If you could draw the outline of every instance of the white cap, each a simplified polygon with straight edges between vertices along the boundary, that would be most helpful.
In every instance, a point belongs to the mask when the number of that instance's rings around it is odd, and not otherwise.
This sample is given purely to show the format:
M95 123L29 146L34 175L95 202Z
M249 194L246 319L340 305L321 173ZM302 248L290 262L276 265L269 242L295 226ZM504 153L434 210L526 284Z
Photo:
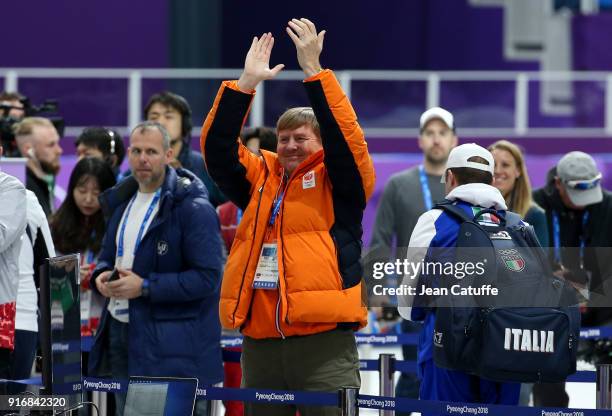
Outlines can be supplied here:
M420 118L420 129L422 130L430 120L435 119L441 119L450 129L454 129L454 118L452 114L448 111L440 107L432 107L423 113Z
M489 172L494 176L494 159L491 153L486 149L474 143L469 143L460 145L452 149L448 157L445 169L445 171L451 168L471 168ZM485 159L488 163L488 165L481 163L469 161L469 159L476 156ZM441 183L445 183L445 174L442 174Z

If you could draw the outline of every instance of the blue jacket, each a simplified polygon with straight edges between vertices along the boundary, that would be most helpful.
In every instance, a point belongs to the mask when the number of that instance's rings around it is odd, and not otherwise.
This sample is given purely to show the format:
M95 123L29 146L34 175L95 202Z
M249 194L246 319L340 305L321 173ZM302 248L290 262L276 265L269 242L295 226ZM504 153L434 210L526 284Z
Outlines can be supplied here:
M432 249L435 249L436 261L445 262L438 257L446 253L440 248L455 247L461 223L455 217L439 209L433 209L422 214L415 227L409 243L408 260L416 264L422 261L432 261L431 256ZM495 188L489 185L481 184L468 184L457 187L446 196L446 200L455 201L463 209L470 212L473 206L496 209L500 214L505 215L506 205L501 193ZM417 296L411 298L407 296L398 297L399 313L403 318L415 321L425 321L419 343L418 364L433 359L432 351L433 341L432 337L435 319L435 311L429 308L419 307L421 299ZM403 284L414 286L418 283L419 279L404 278Z
M220 228L216 212L208 200L206 189L200 180L187 170L167 167L158 211L136 252L132 270L141 277L149 280L149 297L131 299L129 303L129 374L149 376L197 376L201 385L215 384L223 379L218 310L222 263ZM113 269L115 262L117 230L123 213L129 201L137 191L138 186L134 177L128 177L102 195L100 199L105 213L110 216L97 267L93 274L93 279L104 271ZM112 318L105 307L100 326L89 359L90 375L105 376L108 320Z
M418 295L413 297L403 296L398 297L399 314L406 319L424 322L420 335L418 345L417 366L419 375L422 380L420 395L420 399L460 401L475 401L471 395L469 382L470 376L465 373L438 368L433 362L433 337L436 315L434 309L419 306L421 300ZM433 209L423 214L419 219L410 240L408 252L408 261L416 264L422 261L437 261L442 263L453 260L443 258L446 254L443 247L455 247L461 223L455 217L439 209ZM472 213L472 207L495 208L503 217L507 208L500 192L492 186L483 184L467 184L455 188L445 198L454 202L468 213ZM485 402L494 403L514 404L518 397L518 383L496 383L480 379L481 392L491 391L496 393L481 399ZM402 283L412 286L418 284L419 278L405 277ZM421 292L417 287L416 293Z

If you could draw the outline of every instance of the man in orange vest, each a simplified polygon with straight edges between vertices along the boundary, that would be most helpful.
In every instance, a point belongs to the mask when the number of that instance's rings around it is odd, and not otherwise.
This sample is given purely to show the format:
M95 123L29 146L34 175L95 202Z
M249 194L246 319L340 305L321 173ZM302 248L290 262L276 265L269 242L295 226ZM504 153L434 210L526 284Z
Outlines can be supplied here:
M284 65L268 66L274 39L270 33L254 38L246 58L244 71L238 81L224 81L203 127L201 139L202 150L209 173L228 197L244 211L226 267L221 290L220 319L225 328L240 328L244 338L242 360L242 387L336 392L341 386L360 386L358 355L353 332L367 324L366 306L362 298L362 268L360 264L363 210L373 190L375 174L364 136L351 105L331 70L324 70L318 62L326 31L317 32L314 24L307 19L291 19L286 30L296 47L299 64L305 75L304 84L311 106L288 109L277 121L277 154L262 150L262 157L253 154L237 140L258 84L277 75ZM249 415L287 415L296 413L294 408L277 404L247 403L244 408ZM336 415L338 408L298 406L301 415Z

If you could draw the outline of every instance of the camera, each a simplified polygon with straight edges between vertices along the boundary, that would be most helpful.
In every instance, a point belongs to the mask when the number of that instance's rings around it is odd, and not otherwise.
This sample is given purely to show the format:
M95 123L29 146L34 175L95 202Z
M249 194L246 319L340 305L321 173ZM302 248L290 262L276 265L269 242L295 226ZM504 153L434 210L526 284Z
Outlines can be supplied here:
M4 150L4 156L9 157L20 157L21 155L16 144L13 126L25 117L37 116L44 117L50 120L56 129L60 137L63 136L65 124L64 119L58 115L58 104L57 100L49 99L45 100L41 105L36 106L32 105L28 97L23 97L19 100L22 105L22 107L12 105L6 102L0 102L0 144ZM9 115L12 109L24 110L24 117L16 117Z

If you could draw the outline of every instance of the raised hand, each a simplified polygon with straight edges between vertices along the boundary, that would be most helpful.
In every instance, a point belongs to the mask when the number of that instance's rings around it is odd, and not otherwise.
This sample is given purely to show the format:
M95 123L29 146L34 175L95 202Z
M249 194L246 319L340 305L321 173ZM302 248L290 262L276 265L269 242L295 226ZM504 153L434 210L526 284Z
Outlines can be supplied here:
M315 25L309 20L305 18L298 19L293 19L289 21L286 30L288 34L296 46L298 62L307 78L321 71L321 67L319 59L323 46L324 37L326 32L325 30L317 33Z
M273 78L284 68L284 64L279 64L270 70L269 64L272 48L274 43L274 39L271 33L264 33L260 38L254 37L250 48L246 56L243 73L238 81L238 86L241 90L246 91L253 90L261 81Z

